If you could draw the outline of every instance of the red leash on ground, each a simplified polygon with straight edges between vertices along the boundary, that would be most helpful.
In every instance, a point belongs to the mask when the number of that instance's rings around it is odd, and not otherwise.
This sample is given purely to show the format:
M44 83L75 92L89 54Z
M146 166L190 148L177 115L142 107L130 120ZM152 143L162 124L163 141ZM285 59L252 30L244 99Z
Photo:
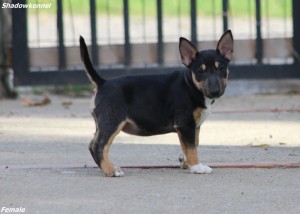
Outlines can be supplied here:
M207 165L213 168L232 168L238 169L259 168L263 168L267 169L280 168L284 169L291 168L300 168L300 162L222 162L218 163L207 163ZM94 164L83 164L77 163L79 164L60 164L54 165L56 164L50 165L37 164L35 165L4 165L0 166L0 170L17 169L70 169L93 168L99 168ZM181 167L178 165L124 165L120 168L137 169L176 169Z

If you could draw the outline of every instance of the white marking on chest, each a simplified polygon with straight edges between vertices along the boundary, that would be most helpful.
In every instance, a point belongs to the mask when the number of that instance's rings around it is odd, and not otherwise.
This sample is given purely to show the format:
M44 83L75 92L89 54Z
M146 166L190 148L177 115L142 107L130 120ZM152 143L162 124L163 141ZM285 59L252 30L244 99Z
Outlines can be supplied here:
M96 95L95 93L92 97L92 98L90 102L90 111L93 112L96 107L96 105L95 101L96 103L95 99Z
M211 113L212 107L213 102L215 101L207 98L205 98L205 103L207 108L205 109L200 109L200 108L195 110L194 112L194 116L196 123L196 128L199 128Z

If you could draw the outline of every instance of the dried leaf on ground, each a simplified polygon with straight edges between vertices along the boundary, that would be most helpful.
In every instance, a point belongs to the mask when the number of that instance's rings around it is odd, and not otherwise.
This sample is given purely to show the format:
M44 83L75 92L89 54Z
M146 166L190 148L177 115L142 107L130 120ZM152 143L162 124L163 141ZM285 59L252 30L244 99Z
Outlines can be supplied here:
M45 96L41 98L30 98L26 97L22 98L22 102L24 106L44 106L50 104L51 101L49 97L47 96Z
M271 146L268 144L249 144L250 147L254 147L263 148L267 148Z

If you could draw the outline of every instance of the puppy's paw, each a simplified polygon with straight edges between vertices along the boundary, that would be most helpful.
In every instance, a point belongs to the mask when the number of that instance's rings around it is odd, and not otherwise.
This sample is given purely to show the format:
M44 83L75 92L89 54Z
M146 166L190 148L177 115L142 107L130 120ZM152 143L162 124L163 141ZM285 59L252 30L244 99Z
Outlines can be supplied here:
M120 167L114 166L111 164L106 164L102 163L101 168L105 175L109 177L123 177L124 175L124 174Z
M124 176L124 172L122 171L120 167L118 167L114 166L115 170L112 176L113 177L123 177Z
M190 167L191 173L202 174L208 174L212 172L212 168L209 167L200 163L196 165Z

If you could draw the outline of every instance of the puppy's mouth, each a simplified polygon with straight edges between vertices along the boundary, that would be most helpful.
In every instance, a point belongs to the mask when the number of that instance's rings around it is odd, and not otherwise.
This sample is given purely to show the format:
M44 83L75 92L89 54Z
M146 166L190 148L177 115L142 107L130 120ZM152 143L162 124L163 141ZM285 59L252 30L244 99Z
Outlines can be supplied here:
M208 90L204 90L204 93L205 97L209 98L210 99L217 99L223 95L225 91L225 89L222 90L222 89L218 90L214 90L210 91Z
M204 96L210 99L218 99L221 95L216 96L206 95L208 96Z

